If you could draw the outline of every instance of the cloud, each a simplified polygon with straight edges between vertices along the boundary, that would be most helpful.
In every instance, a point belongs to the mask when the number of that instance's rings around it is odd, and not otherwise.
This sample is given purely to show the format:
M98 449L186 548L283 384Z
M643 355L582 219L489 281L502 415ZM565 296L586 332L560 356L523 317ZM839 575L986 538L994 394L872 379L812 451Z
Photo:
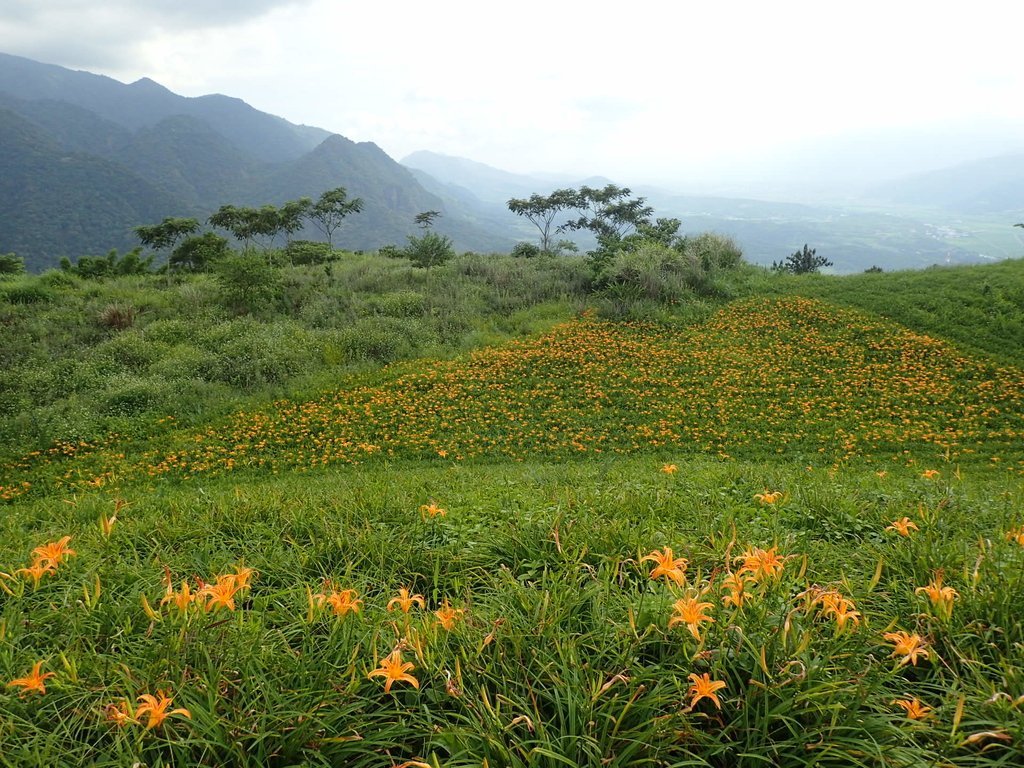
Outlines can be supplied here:
M92 0L5 0L0 6L0 38L5 41L4 52L73 68L98 68L115 69L132 64L149 41L169 35L244 25L275 10L308 4L310 0L171 0L107 0L100 4Z

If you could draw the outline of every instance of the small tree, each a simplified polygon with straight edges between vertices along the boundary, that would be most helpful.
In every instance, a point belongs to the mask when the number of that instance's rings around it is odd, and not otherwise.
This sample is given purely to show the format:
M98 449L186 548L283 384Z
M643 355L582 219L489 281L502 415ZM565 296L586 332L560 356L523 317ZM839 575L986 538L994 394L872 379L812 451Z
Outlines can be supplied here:
M429 210L418 214L414 218L415 223L422 229L429 229L437 218L441 216L441 212L434 210Z
M362 211L364 205L361 198L348 199L344 186L323 192L309 210L308 215L314 224L327 238L328 243L333 250L333 234L343 222L348 215Z
M210 225L215 226L227 231L243 244L243 249L248 250L254 236L261 234L260 211L256 209L245 207L237 207L233 205L223 205L214 213L210 215L207 221Z
M773 262L772 270L780 272L788 272L794 274L816 273L823 267L828 267L834 264L824 257L816 255L816 249L809 249L806 243L802 250L794 252L784 262Z
M172 252L169 261L170 267L195 272L202 272L208 270L212 265L226 256L230 251L227 240L213 232L207 232L203 234L187 238Z
M527 199L510 199L507 203L509 210L516 215L523 216L537 227L541 237L540 247L542 252L548 253L551 249L552 226L555 218L562 211L575 208L578 196L575 190L569 189L562 189L553 191L549 196L542 196L536 193ZM562 231L559 227L555 232Z

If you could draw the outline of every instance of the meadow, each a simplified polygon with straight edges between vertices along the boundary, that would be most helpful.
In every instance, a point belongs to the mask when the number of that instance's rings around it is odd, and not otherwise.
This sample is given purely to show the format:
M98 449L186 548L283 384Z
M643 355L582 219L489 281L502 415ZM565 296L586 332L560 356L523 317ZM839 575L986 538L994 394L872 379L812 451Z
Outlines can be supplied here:
M306 339L309 358L262 381L214 383L216 344L186 378L185 400L213 386L209 405L152 397L101 418L35 423L29 416L62 393L21 386L49 355L8 352L7 376L21 404L6 421L0 495L0 765L711 766L1010 766L1024 763L1024 636L1018 610L1024 591L1024 349L997 342L1024 314L1018 264L844 278L779 276L746 267L716 278L713 292L646 296L592 291L572 262L472 261L422 271L355 256L350 263L287 273L278 316L230 318L215 312L215 287L204 278L163 287L157 279L59 286L31 276L17 286L67 294L62 301L7 302L4 318L24 338L62 316L66 332L45 337L81 362L113 358L111 344L134 345L136 388L151 386L219 323L246 323L253 339L292 322L290 339ZM96 318L117 292L142 313L130 329L74 326L72 306ZM400 313L405 313L386 355L355 354L355 342ZM979 311L970 342L935 293L956 290ZM170 342L167 291L192 297L196 319ZM86 413L126 371L109 366L74 396ZM351 314L332 327L327 299L343 293ZM460 275L462 294L443 292L451 275ZM283 340L272 361L303 347Z

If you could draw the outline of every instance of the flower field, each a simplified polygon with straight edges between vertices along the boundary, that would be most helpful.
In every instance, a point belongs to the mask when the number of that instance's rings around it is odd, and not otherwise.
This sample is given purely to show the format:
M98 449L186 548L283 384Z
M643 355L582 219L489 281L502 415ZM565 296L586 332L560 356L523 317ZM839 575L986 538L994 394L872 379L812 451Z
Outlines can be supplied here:
M86 765L209 766L1011 766L1024 764L1024 477L1024 372L963 355L942 341L818 301L790 298L744 300L685 330L580 318L541 335L451 361L407 363L313 401L281 401L196 432L164 425L152 441L57 447L7 468L0 518L0 766Z

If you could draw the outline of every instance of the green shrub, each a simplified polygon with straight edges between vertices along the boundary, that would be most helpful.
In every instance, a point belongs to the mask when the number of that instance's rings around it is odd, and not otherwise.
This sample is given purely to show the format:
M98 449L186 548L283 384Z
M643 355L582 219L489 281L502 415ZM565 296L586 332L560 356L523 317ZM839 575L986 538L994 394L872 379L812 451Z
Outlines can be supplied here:
M616 252L607 260L598 276L599 281L620 301L631 301L645 298L661 301L676 301L691 292L692 287L701 283L705 276L704 269L696 256L657 243L649 242L641 245L634 250Z
M25 267L24 260L13 253L0 254L0 279L9 276L21 274L25 272Z
M426 298L423 294L413 291L406 290L404 291L396 291L377 296L373 296L365 303L370 314L374 314L400 318L407 317L421 317L426 311Z
M170 390L168 384L161 380L131 376L120 376L112 378L106 389L100 396L100 410L106 416L119 417L135 416L150 410L167 399Z
M249 252L223 259L216 267L216 276L220 292L220 300L229 309L238 313L254 313L267 312L276 305L281 289L280 273L263 256Z
M417 351L431 341L430 335L421 325L389 317L370 317L360 319L356 324L339 332L338 342L347 360L386 363L413 356Z
M422 268L437 266L450 260L455 255L451 239L432 231L427 231L423 236L408 236L409 245L402 251L402 255L410 260L414 266Z
M539 256L542 252L540 247L534 243L526 242L518 242L513 248L510 255L517 258L533 258Z
M737 268L743 262L742 251L731 237L714 233L707 232L691 237L684 238L678 247L686 254L698 260L705 271L730 270Z
M227 257L231 253L227 239L210 231L203 234L187 238L175 248L169 259L170 268L196 272L206 271L211 268L219 261Z
M77 281L74 275L66 271L54 269L50 269L42 273L38 278L39 283L48 287L59 288L67 288L77 285Z
M330 244L322 242L303 240L293 240L285 247L285 254L289 262L295 265L321 264L332 260L334 252Z
M220 324L204 332L199 343L210 355L203 366L202 377L210 381L218 381L249 390L268 384L279 384L291 376L311 370L320 359L320 347L315 336L295 323L284 321L266 324L247 318L241 318Z
M37 281L22 281L7 286L0 290L0 299L12 304L27 305L50 303L56 299L52 291Z

